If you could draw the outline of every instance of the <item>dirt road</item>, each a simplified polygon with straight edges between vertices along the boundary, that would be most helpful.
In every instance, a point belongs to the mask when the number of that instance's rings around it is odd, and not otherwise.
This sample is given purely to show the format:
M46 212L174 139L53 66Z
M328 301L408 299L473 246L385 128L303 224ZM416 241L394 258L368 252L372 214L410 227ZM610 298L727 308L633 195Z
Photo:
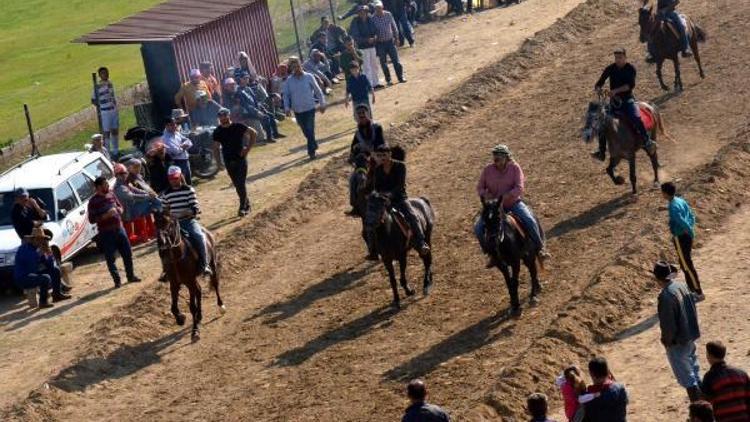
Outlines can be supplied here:
M732 9L710 14L707 1L696 1L685 6L714 36L704 56L709 78L700 82L689 64L683 76L687 91L679 97L661 96L650 70L643 65L635 34L623 40L623 28L631 28L634 14L630 1L590 0L552 27L537 34L516 52L476 73L469 81L388 132L389 140L409 146L409 193L428 196L439 214L435 240L436 290L428 299L408 300L398 314L389 309L390 293L381 267L365 264L357 221L343 219L346 166L333 160L303 182L294 197L259 214L253 221L226 234L221 242L226 264L224 292L231 311L222 319L206 299L206 323L200 343L191 345L165 314L163 285L140 292L134 300L94 325L78 353L81 358L8 412L8 417L22 419L92 420L138 418L150 420L394 420L403 409L403 381L418 375L428 379L434 401L444 404L458 419L474 420L519 417L521 397L536 389L551 392L551 380L561 367L599 350L598 342L624 329L641 307L649 281L643 276L652 259L666 248L661 196L650 190L647 171L640 171L642 194L633 202L622 187L611 186L598 163L591 162L578 136L587 94L615 46L625 44L641 72L639 96L658 100L678 144L661 143L660 150L669 177L680 178L687 195L694 195L704 237L747 198L743 178L748 170L747 132L739 132L747 123L742 58L731 54L745 39L750 5L734 4ZM501 141L510 144L527 175L528 199L543 219L553 256L540 307L526 310L520 319L510 321L500 316L509 304L498 272L485 270L470 229L478 205L473 187L491 146ZM411 279L416 281L421 269L410 266Z

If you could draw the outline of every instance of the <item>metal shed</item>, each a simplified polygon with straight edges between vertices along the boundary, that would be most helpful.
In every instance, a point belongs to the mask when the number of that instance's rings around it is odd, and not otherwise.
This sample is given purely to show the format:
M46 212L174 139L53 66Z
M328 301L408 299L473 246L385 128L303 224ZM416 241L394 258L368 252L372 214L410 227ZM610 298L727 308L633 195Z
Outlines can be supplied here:
M170 0L86 35L74 41L91 45L124 44L140 44L146 75L153 104L153 114L156 119L166 116L174 106L173 99L182 82L188 79L189 69L198 67L201 61L209 60L213 62L219 76L226 67L236 64L238 51L247 51L259 74L269 77L277 67L278 59L272 23L266 0Z

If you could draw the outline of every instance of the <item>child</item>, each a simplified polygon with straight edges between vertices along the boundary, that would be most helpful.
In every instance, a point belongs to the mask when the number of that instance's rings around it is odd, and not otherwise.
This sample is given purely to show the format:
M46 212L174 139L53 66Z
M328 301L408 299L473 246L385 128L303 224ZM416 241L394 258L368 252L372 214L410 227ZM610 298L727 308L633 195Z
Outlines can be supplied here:
M351 63L350 68L350 75L348 79L347 78L345 107L349 107L350 100L353 104L354 118L356 122L357 120L356 110L358 105L362 104L366 105L370 111L371 119L372 117L372 109L369 96L372 95L372 104L375 104L375 93L367 77L361 73L359 64L356 61Z
M695 295L696 302L703 301L705 297L701 287L697 272L692 261L691 255L695 233L695 215L687 202L683 198L676 196L676 187L672 182L668 182L661 185L661 189L664 199L668 201L669 223L670 231L673 237L673 241L679 260L680 266L685 276L689 288Z
M526 408L527 412L532 418L529 422L556 422L547 418L548 404L546 395L539 393L532 393L527 399L527 406Z
M586 384L581 375L579 369L575 366L569 366L564 370L563 374L558 377L555 384L559 387L563 397L565 412L569 422L580 420L576 418L578 413L582 413L582 406L578 399L586 394Z

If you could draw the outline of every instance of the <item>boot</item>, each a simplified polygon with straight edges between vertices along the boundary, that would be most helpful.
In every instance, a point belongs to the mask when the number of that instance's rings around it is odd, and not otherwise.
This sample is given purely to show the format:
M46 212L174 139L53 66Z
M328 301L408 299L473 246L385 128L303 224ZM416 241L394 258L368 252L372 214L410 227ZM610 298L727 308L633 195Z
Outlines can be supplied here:
M68 294L62 293L53 293L52 296L53 301L56 302L63 301L71 298L72 296Z
M694 402L701 400L702 396L701 390L698 386L694 386L686 389L689 399L691 403Z

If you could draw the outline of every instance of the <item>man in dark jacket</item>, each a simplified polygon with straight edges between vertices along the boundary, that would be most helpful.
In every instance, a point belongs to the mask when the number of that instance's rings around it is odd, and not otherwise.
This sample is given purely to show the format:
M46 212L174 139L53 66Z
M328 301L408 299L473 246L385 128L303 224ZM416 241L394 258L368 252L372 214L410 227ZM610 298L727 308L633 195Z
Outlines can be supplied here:
M662 289L658 297L658 314L661 331L661 341L666 349L667 357L678 383L686 389L691 402L699 400L701 396L699 366L696 351L695 341L699 338L700 334L694 298L685 284L674 280L677 274L677 269L674 265L661 261L655 264L653 272Z
M712 403L716 422L744 421L750 421L750 379L745 371L735 367L730 366L725 362L726 348L721 342L713 341L706 344L707 359L711 366L710 370L703 376L702 391L705 397Z
M44 208L44 204L40 201L30 197L28 191L24 188L18 188L15 192L15 201L11 211L11 218L13 226L17 234L22 240L31 233L32 229L36 227L40 227L46 219L48 215Z
M446 412L438 406L424 402L427 394L426 386L422 380L416 379L408 383L407 391L407 395L412 404L407 408L401 422L449 422L450 418Z
M367 6L360 6L358 10L358 16L352 20L349 32L355 43L357 48L362 51L363 57L363 61L362 68L363 72L368 78L372 87L376 89L383 88L383 84L380 84L378 67L379 63L376 50L377 36L377 29L373 20L369 13L370 11Z
M587 392L594 395L595 398L585 404L585 413L584 422L626 422L628 398L625 387L621 384L614 381L605 358L601 357L595 357L589 362L588 367L593 384L587 388Z

